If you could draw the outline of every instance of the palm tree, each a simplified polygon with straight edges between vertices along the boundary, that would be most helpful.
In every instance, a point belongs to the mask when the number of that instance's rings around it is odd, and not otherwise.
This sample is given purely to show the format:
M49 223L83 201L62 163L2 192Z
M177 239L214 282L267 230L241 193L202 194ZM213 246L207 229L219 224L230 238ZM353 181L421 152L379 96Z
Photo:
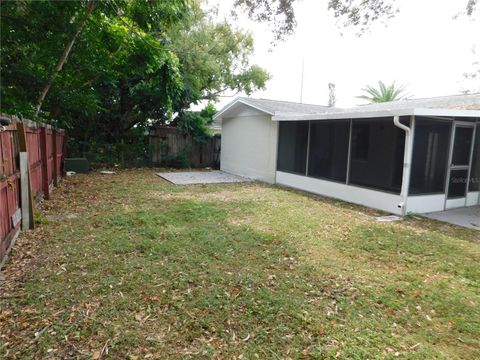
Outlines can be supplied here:
M403 85L397 87L394 82L390 85L385 85L382 81L378 81L378 89L373 86L367 86L361 89L368 95L357 96L359 98L365 100L371 103L377 103L393 101L405 100L411 97L405 94L405 86Z

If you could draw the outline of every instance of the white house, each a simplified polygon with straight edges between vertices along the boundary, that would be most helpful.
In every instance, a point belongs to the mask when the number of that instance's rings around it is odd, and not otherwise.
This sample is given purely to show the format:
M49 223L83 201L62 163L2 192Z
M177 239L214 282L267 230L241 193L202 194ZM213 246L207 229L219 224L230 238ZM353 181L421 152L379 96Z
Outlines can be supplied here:
M345 109L261 99L237 98L214 116L215 121L222 129L221 169L227 172L271 183L275 183L401 215L409 213L424 213L480 204L480 94L472 94L374 104Z

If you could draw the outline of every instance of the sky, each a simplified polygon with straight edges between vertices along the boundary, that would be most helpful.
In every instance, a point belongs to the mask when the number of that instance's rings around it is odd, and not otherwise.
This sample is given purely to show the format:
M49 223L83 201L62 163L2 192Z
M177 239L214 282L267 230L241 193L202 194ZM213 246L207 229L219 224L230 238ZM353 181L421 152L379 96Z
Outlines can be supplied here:
M267 25L253 22L242 16L233 24L252 33L255 41L255 52L251 59L252 64L260 65L270 73L273 78L267 83L266 90L254 92L251 97L300 102L302 71L303 62L303 102L324 105L328 104L328 82L336 85L336 106L343 107L358 105L365 102L357 98L366 85L375 85L380 80L406 86L408 94L416 98L458 94L463 90L480 91L480 84L464 80L463 73L474 70L473 62L480 60L480 16L470 18L463 15L454 20L454 16L463 10L468 0L396 0L400 12L386 23L373 25L369 32L360 37L356 36L354 29L339 28L332 12L327 11L327 0L300 0L295 8L298 25L294 34L272 48L273 34ZM209 6L218 6L219 19L229 18L232 0L209 0ZM221 108L235 97L221 97L217 108Z

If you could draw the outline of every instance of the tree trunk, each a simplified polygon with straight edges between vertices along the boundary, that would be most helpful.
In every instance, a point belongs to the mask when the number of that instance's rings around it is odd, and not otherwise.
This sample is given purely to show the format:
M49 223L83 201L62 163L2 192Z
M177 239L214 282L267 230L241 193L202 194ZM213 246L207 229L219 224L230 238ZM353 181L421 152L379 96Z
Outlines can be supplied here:
M56 65L53 73L44 85L36 101L36 105L35 116L39 114L44 100L55 79L58 75L66 61L73 46L76 39L83 29L85 25L87 20L92 13L94 9L95 5L95 0L89 0L87 6L87 11L85 16L69 43L66 46L59 60Z

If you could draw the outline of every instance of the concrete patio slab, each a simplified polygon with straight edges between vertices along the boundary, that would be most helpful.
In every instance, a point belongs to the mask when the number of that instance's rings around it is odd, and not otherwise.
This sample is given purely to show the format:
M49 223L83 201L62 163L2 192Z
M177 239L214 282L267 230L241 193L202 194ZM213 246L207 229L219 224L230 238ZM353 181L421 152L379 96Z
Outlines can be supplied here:
M177 185L205 184L226 183L231 183L248 182L253 180L246 178L242 177L215 170L216 171L206 171L184 172L167 172L157 173L157 175L170 182Z
M438 212L424 214L425 217L445 222L480 231L480 206L472 206L474 207L469 207L454 209Z

